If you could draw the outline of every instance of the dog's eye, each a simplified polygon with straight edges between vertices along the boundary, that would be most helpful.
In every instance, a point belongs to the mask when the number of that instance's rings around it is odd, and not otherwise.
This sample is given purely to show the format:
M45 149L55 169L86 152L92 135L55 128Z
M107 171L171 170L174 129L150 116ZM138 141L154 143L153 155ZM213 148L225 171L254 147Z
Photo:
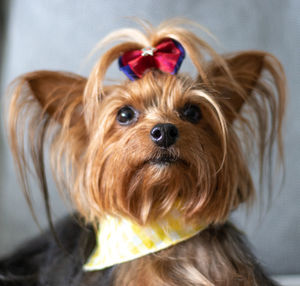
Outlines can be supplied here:
M196 105L188 103L184 105L184 106L180 111L180 117L184 120L186 120L194 124L198 123L202 117L202 114L200 108Z
M129 106L124 106L126 107L122 107L118 112L117 117L117 121L118 121L120 125L128 125L135 121L137 118L137 113L133 108Z

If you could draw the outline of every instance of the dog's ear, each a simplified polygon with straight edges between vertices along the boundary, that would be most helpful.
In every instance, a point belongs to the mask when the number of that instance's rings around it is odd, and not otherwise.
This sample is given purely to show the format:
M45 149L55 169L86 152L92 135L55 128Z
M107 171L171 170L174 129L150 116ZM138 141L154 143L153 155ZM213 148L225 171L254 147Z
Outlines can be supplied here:
M243 148L247 155L251 154L252 148L255 144L259 155L260 182L262 184L265 167L269 168L269 174L273 174L272 169L272 152L277 146L278 163L282 163L283 156L282 137L282 124L285 112L286 98L286 79L283 67L276 57L268 53L257 51L246 51L227 56L213 62L207 66L207 77L212 94L219 105L228 124L235 123L235 128L228 128L228 142L235 142L232 136L237 136L243 140ZM245 175L248 171L245 169L244 175L240 176L240 183L238 183L237 204L244 201L249 198L249 194L255 190L251 187L251 176ZM228 144L228 154L242 158L242 156L237 155L236 151L238 147ZM242 170L243 162L241 158L239 169ZM232 174L232 166L227 168ZM271 177L269 177L269 183L271 183Z
M266 63L265 59L267 54L262 52L250 51L248 52L241 52L237 54L226 56L224 55L225 65L221 65L213 63L208 65L207 72L208 78L214 90L218 92L218 97L223 108L224 113L227 118L227 120L232 121L240 111L243 105L249 98L249 97L257 86L259 80Z
M9 92L11 96L8 118L8 129L11 149L14 157L27 202L33 211L31 200L30 189L28 182L28 175L33 173L37 176L39 185L43 195L47 216L51 227L52 223L50 211L47 179L44 162L46 154L50 156L55 181L60 182L67 174L61 171L61 161L65 161L68 169L71 160L77 161L72 166L79 162L79 158L86 143L87 133L83 113L83 95L87 79L77 75L65 72L43 71L36 72L28 73L18 78L11 84ZM43 150L48 147L51 147L48 153Z
M63 72L49 71L38 71L26 74L20 78L21 82L19 86L23 86L27 85L28 88L26 93L31 95L39 104L43 112L48 114L51 118L61 122L68 116L71 118L68 118L70 123L75 122L82 113L82 101L84 89L86 84L86 80L85 78L75 74Z

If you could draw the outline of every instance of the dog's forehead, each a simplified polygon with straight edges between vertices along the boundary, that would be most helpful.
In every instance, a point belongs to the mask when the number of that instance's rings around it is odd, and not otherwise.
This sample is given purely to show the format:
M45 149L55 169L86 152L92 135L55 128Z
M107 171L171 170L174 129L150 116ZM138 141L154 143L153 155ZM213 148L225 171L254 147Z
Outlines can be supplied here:
M152 73L148 73L144 78L135 81L127 83L122 86L119 94L127 104L145 109L152 108L173 108L182 105L186 101L190 94L189 90L193 84L191 82L187 83L188 79L184 79L177 76L165 74L161 74L157 75Z

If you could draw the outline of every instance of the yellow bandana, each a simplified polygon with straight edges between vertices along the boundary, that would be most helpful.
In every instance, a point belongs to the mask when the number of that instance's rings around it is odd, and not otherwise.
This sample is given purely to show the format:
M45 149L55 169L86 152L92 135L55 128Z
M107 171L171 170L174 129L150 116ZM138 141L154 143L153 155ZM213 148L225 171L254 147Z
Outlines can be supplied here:
M121 263L126 262L169 247L190 238L207 227L203 224L187 224L183 219L178 210L174 209L165 217L146 226L141 226L127 219L108 216L101 222L101 226L97 233L97 244L94 251L84 266L84 271L92 271L99 270Z

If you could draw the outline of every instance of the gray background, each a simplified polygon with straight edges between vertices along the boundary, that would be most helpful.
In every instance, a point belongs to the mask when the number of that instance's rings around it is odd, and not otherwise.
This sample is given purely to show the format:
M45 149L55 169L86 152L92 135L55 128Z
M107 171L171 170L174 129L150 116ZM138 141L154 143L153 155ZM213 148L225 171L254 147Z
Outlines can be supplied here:
M283 64L287 74L290 97L287 112L286 128L284 133L286 156L286 178L283 188L275 193L271 207L268 212L262 211L260 216L257 208L247 216L242 210L233 215L243 230L245 229L258 257L273 274L300 274L300 175L299 171L300 145L299 119L300 99L299 93L300 87L299 73L300 63L300 0L294 0L229 0L225 1L209 0L160 0L120 1L114 0L90 1L74 0L70 1L50 0L13 0L1 2L0 37L1 67L1 93L4 97L4 87L17 76L28 71L40 69L66 70L88 75L92 64L83 65L83 61L94 46L103 36L115 29L133 25L125 16L137 16L148 20L156 25L169 17L182 16L194 20L206 27L217 37L222 45L213 44L218 51L226 52L249 49L261 49L275 54ZM6 135L2 131L0 141L0 255L7 253L25 239L39 232L31 217L17 182L10 154L7 145ZM57 219L68 210L54 190L51 193L54 209L54 215ZM44 214L38 193L33 187L36 211L44 226ZM6 113L2 104L1 114ZM275 180L275 185L280 182Z

